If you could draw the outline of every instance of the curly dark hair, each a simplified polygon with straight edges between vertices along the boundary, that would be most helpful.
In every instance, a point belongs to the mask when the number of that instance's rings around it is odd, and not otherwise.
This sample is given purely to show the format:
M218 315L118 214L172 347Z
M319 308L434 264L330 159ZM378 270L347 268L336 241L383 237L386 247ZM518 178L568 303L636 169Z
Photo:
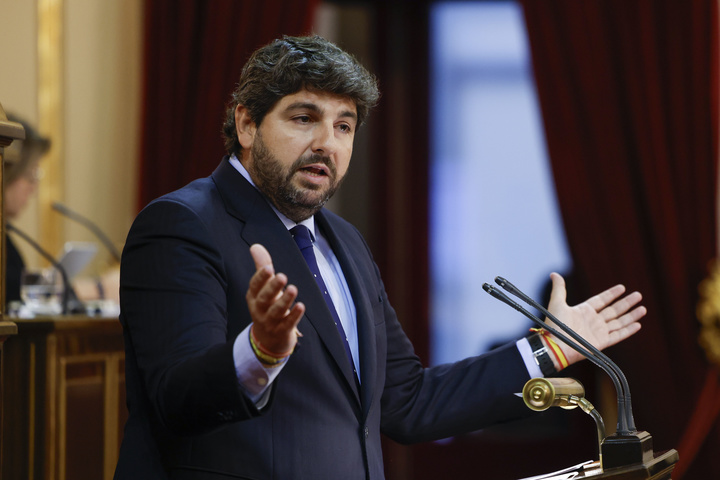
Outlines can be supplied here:
M253 122L259 126L266 115L281 98L304 89L330 93L350 98L356 103L359 126L364 122L371 108L378 104L379 94L376 78L363 67L354 57L322 37L316 36L294 37L284 36L255 51L244 66L237 86L227 109L223 132L227 153L239 156L242 149L237 137L234 112L238 105L245 106Z

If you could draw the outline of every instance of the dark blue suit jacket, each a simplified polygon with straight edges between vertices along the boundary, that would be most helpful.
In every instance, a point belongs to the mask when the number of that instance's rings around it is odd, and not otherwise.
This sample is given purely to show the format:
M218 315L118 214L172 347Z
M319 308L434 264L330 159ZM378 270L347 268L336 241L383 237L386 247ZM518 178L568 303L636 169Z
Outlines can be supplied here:
M342 344L325 303L297 246L264 197L230 165L226 157L211 176L194 182L149 204L139 215L131 228L123 254L121 272L121 317L126 341L126 379L129 414L115 479L382 479L381 432L402 443L444 438L519 416L527 411L512 393L520 391L529 377L514 343L484 356L430 369L423 368L389 303L377 268L362 235L352 226L326 209L315 216L343 268L357 312L362 384L359 392ZM268 249L277 272L284 272L299 289L299 299L308 307L299 327L304 337L273 385L269 404L260 412L238 386L232 355L233 340L251 321L244 297L255 268L248 246L259 242Z

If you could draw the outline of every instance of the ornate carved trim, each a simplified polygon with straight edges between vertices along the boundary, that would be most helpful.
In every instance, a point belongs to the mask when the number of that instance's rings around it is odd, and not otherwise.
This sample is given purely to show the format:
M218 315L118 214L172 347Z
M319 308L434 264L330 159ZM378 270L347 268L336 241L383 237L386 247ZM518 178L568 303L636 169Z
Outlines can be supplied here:
M697 317L701 324L701 329L698 341L705 351L708 361L720 368L720 261L716 261L711 264L709 276L700 283L699 288L700 296L696 310Z

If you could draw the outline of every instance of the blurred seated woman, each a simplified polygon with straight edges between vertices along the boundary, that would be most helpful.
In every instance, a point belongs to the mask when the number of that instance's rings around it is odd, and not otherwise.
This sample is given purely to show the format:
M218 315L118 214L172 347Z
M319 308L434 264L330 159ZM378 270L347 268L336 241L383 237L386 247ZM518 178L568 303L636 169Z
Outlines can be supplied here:
M25 129L25 140L15 141L5 149L3 160L4 206L4 216L5 222L13 222L25 208L29 200L37 189L39 163L42 157L50 147L50 140L40 135L30 124L14 115L8 114L8 120L22 124ZM25 264L22 256L10 237L5 233L6 261L6 303L20 300L20 285L21 275Z
M39 177L38 172L40 160L50 147L50 140L42 136L26 121L12 114L8 114L8 120L22 124L25 130L25 140L14 142L5 149L4 162L4 218L6 223L10 223L21 214L36 191ZM119 299L119 266L114 265L99 277L82 277L74 279L73 284L74 293L80 301L85 302L96 300L105 300L116 303ZM5 232L6 252L6 304L21 300L20 290L22 272L25 267L24 259L14 243L12 237Z

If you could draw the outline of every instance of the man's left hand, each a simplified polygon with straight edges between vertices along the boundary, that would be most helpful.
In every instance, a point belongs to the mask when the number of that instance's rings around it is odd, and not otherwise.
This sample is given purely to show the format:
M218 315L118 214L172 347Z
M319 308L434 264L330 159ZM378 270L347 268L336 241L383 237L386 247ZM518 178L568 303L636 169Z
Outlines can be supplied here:
M573 307L569 306L566 301L567 295L565 282L562 276L556 273L551 273L552 291L548 309L557 318L575 331L590 343L601 350L618 343L638 332L641 328L639 321L648 312L644 306L637 306L642 299L642 295L637 291L624 296L626 288L622 285L616 285L604 291ZM562 350L570 365L580 360L583 356L560 340L553 338ZM554 326L552 322L548 320L549 324Z

